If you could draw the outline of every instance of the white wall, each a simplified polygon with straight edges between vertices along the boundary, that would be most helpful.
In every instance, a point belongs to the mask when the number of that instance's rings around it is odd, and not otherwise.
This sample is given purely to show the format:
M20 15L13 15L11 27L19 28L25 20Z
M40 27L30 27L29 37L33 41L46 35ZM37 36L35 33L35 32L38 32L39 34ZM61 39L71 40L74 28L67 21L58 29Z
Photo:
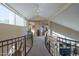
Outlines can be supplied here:
M69 37L70 37L76 40L79 40L79 32L73 30L68 28L55 23L51 22L51 29L56 32L66 36Z
M72 4L69 8L64 11L55 17L55 19L52 19L52 21L58 24L60 24L66 27L70 28L79 32L79 4Z
M0 40L3 40L13 38L25 35L26 33L26 27L17 26L13 25L3 24L0 23Z

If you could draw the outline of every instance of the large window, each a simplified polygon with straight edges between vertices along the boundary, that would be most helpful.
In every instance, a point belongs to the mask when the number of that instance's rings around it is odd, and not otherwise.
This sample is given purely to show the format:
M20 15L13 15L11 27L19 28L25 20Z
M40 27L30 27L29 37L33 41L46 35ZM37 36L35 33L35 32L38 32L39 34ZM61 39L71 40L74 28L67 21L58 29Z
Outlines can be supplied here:
M0 5L0 23L9 24L21 26L26 26L26 22L24 18L18 15L11 11L7 8L1 4Z
M15 23L15 13L11 12L10 11L9 18L9 24L15 25L16 21Z
M24 26L28 25L27 24L27 21L25 19L24 21Z
M14 18L15 13L14 13L8 9L4 6L0 4L0 23L11 24L13 24L14 26L15 22L15 16Z
M9 17L10 11L6 8L0 4L0 23L4 23L8 24L9 22Z
M24 19L21 17L17 15L16 16L16 25L23 26L24 26Z

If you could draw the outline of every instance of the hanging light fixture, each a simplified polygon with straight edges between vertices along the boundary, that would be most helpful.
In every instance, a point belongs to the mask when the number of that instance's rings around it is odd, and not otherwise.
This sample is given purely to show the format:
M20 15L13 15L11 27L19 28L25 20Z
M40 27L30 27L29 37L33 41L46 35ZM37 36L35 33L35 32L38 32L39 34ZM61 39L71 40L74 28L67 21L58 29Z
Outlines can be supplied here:
M36 14L39 15L40 9L39 8L39 4L37 4L36 9Z

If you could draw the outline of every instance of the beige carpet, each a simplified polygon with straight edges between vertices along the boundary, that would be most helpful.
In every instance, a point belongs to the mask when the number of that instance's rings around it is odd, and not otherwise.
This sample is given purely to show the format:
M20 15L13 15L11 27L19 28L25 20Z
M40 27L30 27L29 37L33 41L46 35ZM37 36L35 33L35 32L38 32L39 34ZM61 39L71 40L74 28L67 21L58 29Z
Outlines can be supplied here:
M46 47L45 46L45 41L44 36L39 36L41 37L34 37L33 43L33 47L32 48L28 54L27 56L50 56L50 55Z

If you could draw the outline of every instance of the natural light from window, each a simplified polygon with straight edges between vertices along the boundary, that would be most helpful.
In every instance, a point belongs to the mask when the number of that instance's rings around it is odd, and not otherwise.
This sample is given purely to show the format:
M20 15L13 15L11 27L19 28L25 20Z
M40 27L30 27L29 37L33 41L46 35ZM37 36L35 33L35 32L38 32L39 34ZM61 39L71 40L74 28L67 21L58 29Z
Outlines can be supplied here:
M0 23L7 24L15 25L20 26L26 26L26 21L23 17L18 15L11 11L7 8L1 4L0 5Z

